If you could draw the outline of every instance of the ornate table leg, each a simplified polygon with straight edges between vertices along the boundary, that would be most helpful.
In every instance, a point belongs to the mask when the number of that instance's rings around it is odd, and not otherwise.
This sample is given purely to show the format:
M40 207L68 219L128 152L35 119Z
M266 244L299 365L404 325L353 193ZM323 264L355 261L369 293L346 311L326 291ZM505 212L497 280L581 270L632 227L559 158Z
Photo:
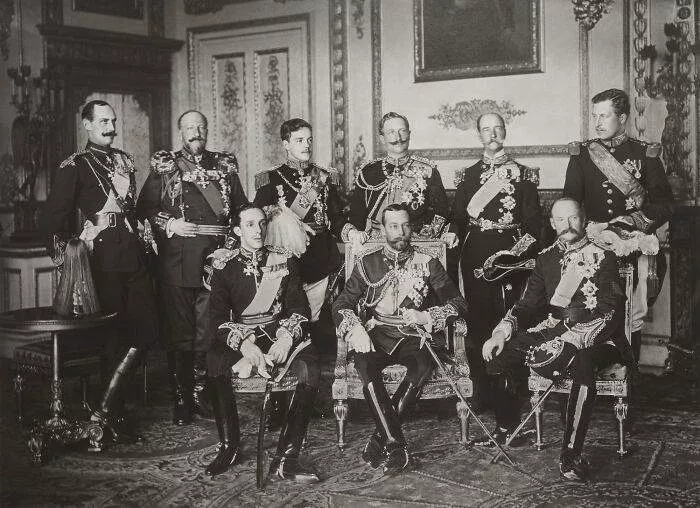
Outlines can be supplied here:
M54 443L64 446L76 443L88 438L92 447L98 446L101 450L101 441L103 430L96 422L73 422L68 420L63 413L62 388L62 380L60 374L60 348L58 332L52 332L53 348L53 360L51 414L49 419L34 426L29 432L27 443L34 462L40 464L44 462L45 454L50 445Z
M348 403L344 400L336 400L334 406L334 413L336 418L337 424L337 430L338 440L337 444L340 450L344 450L347 444L345 441L345 424L349 407Z

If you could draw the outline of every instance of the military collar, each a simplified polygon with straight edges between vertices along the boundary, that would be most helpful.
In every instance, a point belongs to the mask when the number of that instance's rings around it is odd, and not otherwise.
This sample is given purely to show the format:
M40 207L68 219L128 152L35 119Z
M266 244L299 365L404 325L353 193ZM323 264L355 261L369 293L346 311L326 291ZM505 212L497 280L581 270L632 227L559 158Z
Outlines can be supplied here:
M575 242L570 244L557 240L557 245L560 251L565 252L569 252L573 251L578 250L590 242L588 238L585 234L583 237Z
M204 158L207 150L203 150L200 155L195 155L191 153L183 147L179 152L182 157L187 160L195 164L200 164Z
M99 145L89 140L86 147L86 150L96 155L100 155L105 156L109 155L115 150L110 146L105 146Z
M406 154L398 158L394 158L387 154L385 157L385 161L391 164L396 167L399 167L406 164L409 160L410 158L410 154Z
M624 131L622 134L606 140L601 140L604 145L610 148L615 148L626 142L629 138L628 134Z
M285 163L290 168L294 169L301 174L304 174L311 164L310 161L304 161L294 160L288 157Z
M239 255L246 259L250 260L254 260L258 262L262 261L265 253L265 249L263 248L257 250L253 252L248 250L241 245L239 248Z
M409 245L407 249L403 251L398 251L386 244L383 249L383 254L385 258L389 261L394 264L401 264L407 261L413 254L413 247Z
M499 165L503 164L509 160L509 156L505 153L504 149L500 149L494 156L489 156L488 154L484 153L482 157L483 162L489 166L494 165Z

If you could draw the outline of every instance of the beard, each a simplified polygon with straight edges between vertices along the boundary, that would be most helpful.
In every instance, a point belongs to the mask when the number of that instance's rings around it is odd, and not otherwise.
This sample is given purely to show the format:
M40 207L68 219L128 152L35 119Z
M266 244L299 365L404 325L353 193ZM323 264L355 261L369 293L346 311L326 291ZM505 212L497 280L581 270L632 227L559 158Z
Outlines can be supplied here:
M206 142L203 138L194 138L189 140L184 141L183 144L186 150L193 155L200 155L204 150Z
M387 239L387 242L391 248L397 251L401 252L406 250L410 244L410 237L402 236L391 239Z

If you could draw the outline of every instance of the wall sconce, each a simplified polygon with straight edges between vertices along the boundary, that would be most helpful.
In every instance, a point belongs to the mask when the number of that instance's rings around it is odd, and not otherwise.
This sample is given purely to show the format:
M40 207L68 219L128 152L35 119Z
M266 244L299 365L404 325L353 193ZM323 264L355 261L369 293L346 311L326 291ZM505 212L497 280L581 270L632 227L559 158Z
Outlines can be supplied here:
M688 58L690 54L698 54L698 45L691 45L688 40L688 24L666 23L664 27L664 33L668 38L666 45L667 52L663 58L663 63L655 74L654 69L658 54L654 45L646 45L640 52L641 57L650 61L650 75L645 78L644 90L651 99L661 96L667 100L676 99L680 96L685 97L695 92L700 80L696 74L691 74L691 63Z

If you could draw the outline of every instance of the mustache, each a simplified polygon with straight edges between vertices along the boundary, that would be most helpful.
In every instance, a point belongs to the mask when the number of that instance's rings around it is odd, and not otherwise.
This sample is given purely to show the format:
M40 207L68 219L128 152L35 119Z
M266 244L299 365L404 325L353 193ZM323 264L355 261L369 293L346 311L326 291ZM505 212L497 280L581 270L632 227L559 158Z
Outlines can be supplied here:
M110 132L102 133L102 136L107 137L116 137L117 135L116 131L108 131Z
M579 234L579 231L576 230L572 228L567 228L567 229L561 232L558 236L561 236L568 233Z
M407 139L400 139L402 138L398 139L399 140L389 142L390 145L397 145L406 143L409 140Z

